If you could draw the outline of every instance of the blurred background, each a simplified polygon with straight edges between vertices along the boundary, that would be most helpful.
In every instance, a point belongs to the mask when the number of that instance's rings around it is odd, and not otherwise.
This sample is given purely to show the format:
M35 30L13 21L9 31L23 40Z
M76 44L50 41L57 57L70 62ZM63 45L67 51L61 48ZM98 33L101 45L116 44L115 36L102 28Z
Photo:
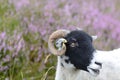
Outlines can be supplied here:
M56 59L57 61L56 56L52 55L50 55L51 53L49 52L47 43L49 35L55 30L60 29L64 29L75 30L76 28L80 28L91 35L97 35L98 39L93 43L96 49L103 50L111 50L120 47L120 0L0 0L0 80L54 80L55 73Z

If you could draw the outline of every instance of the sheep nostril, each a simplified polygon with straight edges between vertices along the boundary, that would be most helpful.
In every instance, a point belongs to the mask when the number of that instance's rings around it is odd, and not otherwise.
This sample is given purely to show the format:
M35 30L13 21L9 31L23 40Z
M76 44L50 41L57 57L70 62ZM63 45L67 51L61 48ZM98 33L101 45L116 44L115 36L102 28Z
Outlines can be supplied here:
M95 62L95 64L99 65L102 69L102 64L98 62Z

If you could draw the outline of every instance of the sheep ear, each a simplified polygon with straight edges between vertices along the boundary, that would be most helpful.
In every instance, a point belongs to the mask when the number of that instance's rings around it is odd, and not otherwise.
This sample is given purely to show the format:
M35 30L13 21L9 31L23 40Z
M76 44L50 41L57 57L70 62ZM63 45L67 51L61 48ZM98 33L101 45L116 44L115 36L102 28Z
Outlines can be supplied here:
M84 29L77 27L76 30L78 30L82 31Z
M95 40L99 37L96 36L92 36L93 40Z

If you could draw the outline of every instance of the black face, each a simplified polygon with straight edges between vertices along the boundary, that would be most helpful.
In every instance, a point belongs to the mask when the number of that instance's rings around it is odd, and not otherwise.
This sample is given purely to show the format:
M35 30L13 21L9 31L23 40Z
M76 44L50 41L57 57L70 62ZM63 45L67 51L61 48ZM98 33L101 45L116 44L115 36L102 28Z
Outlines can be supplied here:
M76 30L71 32L64 38L67 40L66 47L67 47L65 55L66 56L70 59L67 61L66 59L66 62L70 61L72 65L73 64L74 65L76 69L80 69L83 70L88 71L87 68L88 65L89 67L90 61L91 61L93 57L93 53L95 50L92 44L92 37L90 36L86 33L82 31L80 31Z

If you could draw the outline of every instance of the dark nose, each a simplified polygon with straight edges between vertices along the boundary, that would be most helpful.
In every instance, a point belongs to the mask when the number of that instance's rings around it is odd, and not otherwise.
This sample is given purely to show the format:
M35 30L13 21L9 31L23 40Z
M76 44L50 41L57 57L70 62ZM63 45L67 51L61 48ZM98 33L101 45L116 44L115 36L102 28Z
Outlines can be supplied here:
M102 69L102 64L98 62L95 62L95 64L99 65Z

